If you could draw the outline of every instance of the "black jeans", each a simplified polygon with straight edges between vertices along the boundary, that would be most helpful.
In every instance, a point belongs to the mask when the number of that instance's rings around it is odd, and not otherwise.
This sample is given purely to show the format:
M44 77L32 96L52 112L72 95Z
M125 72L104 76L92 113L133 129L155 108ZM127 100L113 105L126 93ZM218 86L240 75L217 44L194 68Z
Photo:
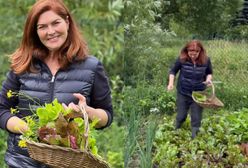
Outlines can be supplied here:
M189 109L190 109L191 123L191 127L194 128L198 128L201 126L202 114L203 108L198 105L198 104L194 102L191 96L181 95L183 94L177 93L177 109L176 124L176 128L180 128L182 124L186 119L188 114Z

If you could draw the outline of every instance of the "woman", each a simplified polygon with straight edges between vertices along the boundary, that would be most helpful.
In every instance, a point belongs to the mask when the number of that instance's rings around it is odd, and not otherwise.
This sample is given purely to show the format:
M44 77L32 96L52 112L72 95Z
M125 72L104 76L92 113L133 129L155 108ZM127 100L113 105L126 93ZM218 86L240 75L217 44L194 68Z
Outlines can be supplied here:
M97 128L104 128L110 125L112 121L113 114L110 89L107 76L105 74L103 65L93 56L88 56L87 44L81 37L79 30L67 8L61 0L38 0L32 7L28 14L24 29L23 37L20 46L11 56L11 69L7 76L7 80L3 83L0 98L0 127L9 132L8 145L5 157L6 164L12 168L27 168L46 167L46 166L31 159L28 154L26 149L19 148L18 143L20 134L28 130L27 125L22 118L32 113L29 111L20 109L28 109L34 103L29 100L24 100L19 97L8 99L6 93L10 90L17 92L21 92L38 100L40 104L50 103L56 98L63 104L65 108L70 108L79 112L79 105L84 105L90 119L99 118ZM10 108L15 108L17 105L20 110L16 115L11 114Z
M177 108L176 125L176 129L180 128L182 124L186 119L188 114L189 109L191 109L191 120L192 134L192 138L196 138L195 137L201 125L202 115L203 108L193 101L192 96L192 91L201 91L206 89L206 84L210 83L212 79L212 67L210 59L206 54L206 52L201 42L197 40L192 40L185 45L182 49L179 57L170 71L169 76L169 82L167 88L170 92L174 87L174 80L176 75L179 70L180 72L179 77L177 85Z

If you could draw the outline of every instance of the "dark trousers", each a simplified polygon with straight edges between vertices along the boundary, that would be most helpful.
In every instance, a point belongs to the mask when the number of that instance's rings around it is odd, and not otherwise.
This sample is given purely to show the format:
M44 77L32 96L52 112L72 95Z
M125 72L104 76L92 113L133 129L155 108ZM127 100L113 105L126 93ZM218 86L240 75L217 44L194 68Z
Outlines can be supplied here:
M5 154L5 161L9 168L48 168L48 166L37 161L36 161L29 157L28 153L27 148L20 148L18 145L18 143L20 139L19 135L11 133L9 133L8 141L7 142L8 146L7 150Z
M191 127L194 128L198 128L201 126L202 114L203 108L198 105L198 104L194 102L191 96L181 95L183 94L177 93L177 109L176 124L176 128L180 128L182 124L186 119L188 114L189 109L190 109L191 123Z

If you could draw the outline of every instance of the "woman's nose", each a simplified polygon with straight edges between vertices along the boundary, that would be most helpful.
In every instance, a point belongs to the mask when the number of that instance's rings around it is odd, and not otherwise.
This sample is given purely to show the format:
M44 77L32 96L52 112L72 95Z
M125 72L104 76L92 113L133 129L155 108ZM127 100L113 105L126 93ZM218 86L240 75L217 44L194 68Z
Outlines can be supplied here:
M52 26L48 26L47 33L49 35L51 35L55 33L55 30Z

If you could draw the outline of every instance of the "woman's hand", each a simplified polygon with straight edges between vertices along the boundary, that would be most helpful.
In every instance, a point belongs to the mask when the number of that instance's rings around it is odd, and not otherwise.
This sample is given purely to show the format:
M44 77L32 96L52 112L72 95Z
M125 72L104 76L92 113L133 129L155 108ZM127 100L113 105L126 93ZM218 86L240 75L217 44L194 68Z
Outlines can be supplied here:
M174 83L175 75L171 74L169 76L169 80L167 88L168 91L172 91L174 87Z
M25 133L29 129L27 123L23 120L15 116L14 116L10 118L9 119L7 122L7 129L11 132L21 134Z
M167 88L168 91L172 91L174 87L174 85L168 85Z
M73 103L71 103L67 106L64 104L62 104L65 109L69 109L68 108L78 112L80 112L80 107L78 106L84 107L86 112L87 112L88 116L91 121L97 118L98 122L95 127L102 127L106 125L108 121L108 116L104 109L96 108L91 107L86 104L86 99L83 95L78 93L74 93L73 95L77 98L79 99L79 101L77 105Z
M210 87L212 84L212 75L210 74L208 75L207 75L206 79L203 83L206 85L208 86L206 87Z
M210 87L212 85L212 81L204 81L203 83L208 87Z
M63 105L62 103L63 107L67 110L68 109L74 110L72 111L80 112L80 108L79 106L86 108L87 106L86 102L86 98L81 94L77 93L72 94L77 98L79 99L79 100L78 104L74 104L72 101L68 106L63 103Z

